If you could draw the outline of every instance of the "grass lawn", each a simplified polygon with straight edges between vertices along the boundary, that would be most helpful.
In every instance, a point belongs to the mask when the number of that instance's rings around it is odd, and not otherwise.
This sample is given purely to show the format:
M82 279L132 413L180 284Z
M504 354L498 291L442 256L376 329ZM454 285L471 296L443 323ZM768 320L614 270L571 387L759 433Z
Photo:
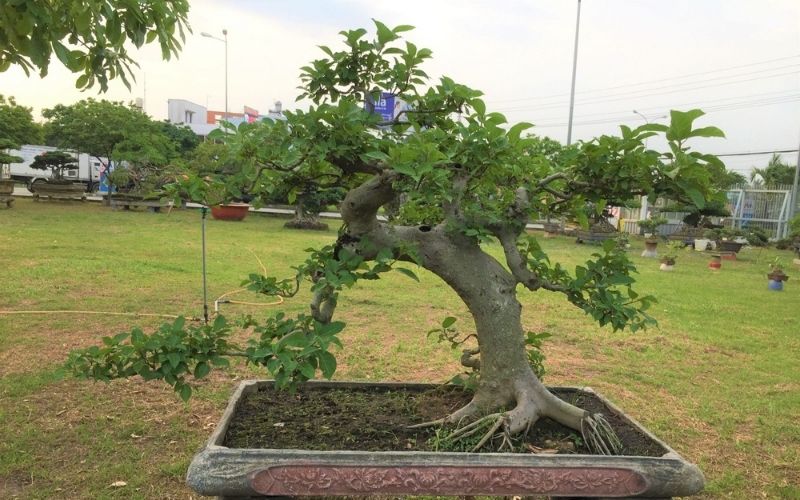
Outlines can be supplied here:
M527 328L555 334L545 345L548 385L590 385L610 398L690 460L699 464L708 478L705 498L800 498L800 268L792 267L783 294L767 291L767 261L779 254L790 263L791 253L772 250L743 250L738 261L724 261L720 273L707 270L707 256L688 251L680 255L674 273L659 272L657 260L640 258L642 241L634 241L631 253L640 270L638 291L656 295L660 301L653 310L661 327L635 334L598 329L582 312L551 292L519 292ZM164 384L133 379L102 384L61 377L57 369L71 349L98 343L101 337L139 326L152 327L161 321L155 317L43 314L0 316L0 498L186 498L193 495L184 484L184 474L192 456L208 436L237 381L264 375L240 364L200 381L195 397L186 405ZM167 214L113 211L95 204L37 203L18 198L15 209L0 211L0 310L82 310L202 315L199 211L177 211ZM336 379L443 381L459 371L458 354L424 336L447 315L458 316L462 330L472 323L463 304L438 278L419 269L420 285L397 272L344 293L336 317L347 322ZM303 256L303 248L333 241L336 233L285 230L280 219L251 214L243 223L207 222L209 299L238 288L245 275L259 270L256 254L273 274L284 276ZM573 265L585 260L594 248L575 244L571 238L541 240L553 259ZM272 313L280 308L226 305L226 315ZM307 310L307 293L279 306L290 313ZM263 300L241 293L237 300Z

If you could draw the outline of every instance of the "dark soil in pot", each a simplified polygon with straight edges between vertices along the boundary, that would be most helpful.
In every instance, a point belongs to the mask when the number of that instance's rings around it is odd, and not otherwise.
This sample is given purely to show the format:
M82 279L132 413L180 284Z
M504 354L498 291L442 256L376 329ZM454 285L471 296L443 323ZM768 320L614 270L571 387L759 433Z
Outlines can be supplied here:
M444 451L436 447L436 428L408 429L409 425L436 419L464 405L472 395L459 387L447 386L424 390L419 389L355 388L341 389L302 387L293 394L266 386L257 392L244 396L226 433L224 445L231 448L253 448L325 450L398 451ZM658 457L664 454L665 450L618 416L593 395L567 389L554 391L556 395L593 413L600 412L605 415L623 443L625 455ZM544 418L539 420L526 436L520 438L515 447L521 453L537 452L590 454L578 432ZM481 451L492 452L491 441ZM457 448L445 451L464 451Z

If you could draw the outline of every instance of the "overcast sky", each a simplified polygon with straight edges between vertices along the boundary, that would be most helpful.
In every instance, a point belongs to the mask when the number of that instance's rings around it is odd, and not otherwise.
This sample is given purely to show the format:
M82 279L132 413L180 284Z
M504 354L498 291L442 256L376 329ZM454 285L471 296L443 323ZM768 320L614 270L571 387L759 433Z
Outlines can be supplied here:
M300 66L321 55L318 44L336 45L340 29L371 26L371 17L390 25L411 24L418 28L405 36L421 47L432 48L435 57L424 68L434 78L445 75L485 92L488 108L505 113L510 121L529 121L537 125L536 132L565 142L577 0L497 0L493 1L401 0L233 0L227 1L191 0L190 22L193 29L178 60L163 62L156 48L147 48L135 54L141 65L134 88L130 92L117 80L103 97L122 101L144 96L146 111L158 120L166 117L168 98L182 98L219 110L224 108L224 44L199 35L205 31L220 35L223 27L229 30L229 110L240 111L245 104L264 112L278 99L288 108L294 107ZM639 125L645 120L632 112L637 109L651 121L662 121L669 110L699 107L709 112L700 123L722 127L728 138L696 142L698 148L713 154L797 149L800 138L800 0L582 0L573 139L588 139L601 133L614 133L620 123ZM81 93L74 89L75 76L54 63L47 78L27 77L17 68L0 74L0 91L35 109L37 117L42 108L98 95L96 89ZM747 173L752 165L764 166L768 156L723 157L729 168ZM785 161L795 165L797 153L784 154Z

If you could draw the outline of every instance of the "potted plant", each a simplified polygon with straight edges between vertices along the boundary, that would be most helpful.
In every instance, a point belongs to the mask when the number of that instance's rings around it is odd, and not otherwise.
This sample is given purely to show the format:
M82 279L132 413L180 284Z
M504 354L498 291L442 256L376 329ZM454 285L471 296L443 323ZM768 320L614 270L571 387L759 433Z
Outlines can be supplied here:
M774 291L783 291L783 282L787 281L790 278L785 273L783 269L784 265L782 260L780 257L776 257L769 265L770 272L767 274L768 280L768 289Z
M111 200L111 208L121 208L128 210L133 207L143 207L153 212L160 212L161 208L168 206L173 202L161 197L161 192L165 184L174 179L175 174L173 165L157 165L152 163L140 161L130 161L118 165L107 176L111 184L117 189Z
M660 259L660 270L665 271L673 271L678 255L678 251L684 248L683 242L673 241L666 244L666 250Z
M9 154L6 150L13 149L18 149L19 146L12 141L7 139L0 139L0 204L4 204L7 208L11 208L14 202L13 193L15 184L8 169L8 164L13 163L18 163L24 161L21 157Z
M576 243L602 244L605 240L614 240L618 234L617 230L609 221L610 213L607 206L599 214L593 213L591 215L588 229L578 229Z
M645 238L645 249L641 255L642 257L657 258L658 256L657 248L658 242L658 237L657 229L662 225L668 222L666 218L662 216L651 216L651 217L647 219L639 221L639 226L643 231Z
M218 129L209 134L209 140L198 145L185 163L179 164L175 182L166 185L164 191L167 196L179 200L199 202L211 208L211 214L214 219L226 221L243 221L249 213L251 196L248 191L256 186L246 176L256 168L252 163L248 163L232 155L229 147L220 140L225 133ZM223 127L226 131L230 125L224 124Z
M347 47L338 52L324 47L325 58L302 70L302 95L316 103L308 111L286 112L287 124L266 121L233 130L223 139L257 169L249 172L254 194L274 178L298 170L324 184L348 189L340 208L343 223L334 242L308 251L306 257L286 279L252 274L247 281L250 291L289 298L309 287L309 312L290 316L283 312L262 320L249 317L237 324L253 336L245 345L232 338L233 324L221 315L204 325L189 325L181 318L148 334L140 329L105 338L102 345L72 352L68 364L75 374L101 380L136 376L168 382L185 400L192 396L192 377L201 378L233 356L265 369L274 380L245 384L236 392L212 438L189 467L188 483L201 494L233 496L342 494L552 495L565 496L663 497L693 495L703 487L702 474L642 428L636 431L656 446L651 455L633 455L618 438L617 423L636 424L589 391L552 390L543 385L535 367L537 339L525 334L517 289L563 297L602 326L636 331L656 323L647 312L655 299L633 291L635 267L614 240L607 241L573 271L550 259L535 237L525 232L527 221L551 212L587 221L590 207L636 194L655 196L664 194L711 195L708 179L722 165L713 155L684 154L677 169L673 154L645 149L645 138L664 133L670 151L687 151L690 138L722 136L718 128L692 126L703 111L671 112L671 125L649 124L576 144L566 165L523 154L529 142L522 134L529 124L505 127L496 113L487 113L479 92L446 78L422 91L416 85L425 85L419 66L431 52L398 42L408 25L391 29L376 21L376 39L363 40L366 30L342 31ZM452 316L441 321L441 335L464 348L460 362L474 374L457 404L416 406L436 410L431 420L407 420L403 428L425 429L462 451L314 450L305 438L301 444L250 448L229 445L234 413L244 413L250 396L278 389L295 389L302 399L310 391L357 390L368 397L402 389L391 385L353 387L346 383L309 385L310 378L332 378L344 323L333 318L342 293L358 282L367 283L394 269L415 281L414 263L436 275L457 293L474 318L474 329L458 336ZM545 417L572 430L591 453L564 456L519 452L518 443ZM373 109L377 98L372 85L395 90L416 110L390 123ZM397 219L378 217L382 207L398 199L401 205ZM490 239L502 246L502 258L482 244ZM427 389L411 384L401 384L407 393ZM300 423L317 429L313 417ZM267 425L278 429L286 422L276 421ZM279 393L277 400L298 401ZM448 386L441 393L462 390Z
M71 181L65 177L65 171L71 169L77 169L76 159L74 154L66 151L56 150L37 155L29 168L51 171L51 177L44 181L34 182L31 187L36 202L43 197L51 199L74 200L86 201L85 185Z
M747 240L745 239L746 233L740 229L723 227L714 229L707 230L703 235L708 239L715 241L718 250L734 257L735 259L735 254L739 252L744 245L747 244Z

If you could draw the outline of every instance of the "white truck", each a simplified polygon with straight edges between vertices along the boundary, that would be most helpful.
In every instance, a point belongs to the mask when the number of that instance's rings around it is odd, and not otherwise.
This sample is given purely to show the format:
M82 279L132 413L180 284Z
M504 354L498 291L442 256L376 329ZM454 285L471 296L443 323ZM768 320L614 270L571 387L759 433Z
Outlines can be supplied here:
M44 181L50 178L51 172L47 170L32 169L30 166L36 156L45 152L54 151L60 149L55 147L39 145L24 145L18 150L8 150L9 154L23 158L23 162L9 164L9 171L12 179L18 182L23 182L27 184L29 190L34 183ZM77 168L65 170L65 178L86 185L86 191L91 192L97 189L104 166L103 162L108 162L105 158L99 159L84 153L77 154Z

